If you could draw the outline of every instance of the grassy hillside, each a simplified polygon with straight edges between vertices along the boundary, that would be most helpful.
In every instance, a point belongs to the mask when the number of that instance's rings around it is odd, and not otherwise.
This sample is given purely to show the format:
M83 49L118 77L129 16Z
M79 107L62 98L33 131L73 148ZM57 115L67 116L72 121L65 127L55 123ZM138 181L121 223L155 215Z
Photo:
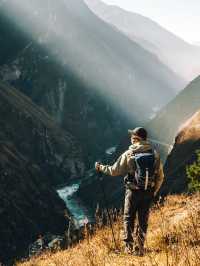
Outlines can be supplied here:
M117 243L118 252L115 252L110 228L98 229L95 235L91 237L86 234L86 239L76 246L64 251L59 251L54 254L48 252L39 257L33 258L29 261L21 262L17 263L17 266L55 266L107 266L107 265L111 266L156 265L162 266L166 265L170 266L181 265L199 265L200 261L200 236L199 232L200 226L199 222L200 212L199 202L200 204L199 194L191 196L186 196L182 195L176 196L169 196L166 200L163 206L157 205L153 210L150 219L150 224L146 244L146 253L144 257L139 257L124 254L122 244L120 238L122 226L122 220L120 216L114 226L114 231Z

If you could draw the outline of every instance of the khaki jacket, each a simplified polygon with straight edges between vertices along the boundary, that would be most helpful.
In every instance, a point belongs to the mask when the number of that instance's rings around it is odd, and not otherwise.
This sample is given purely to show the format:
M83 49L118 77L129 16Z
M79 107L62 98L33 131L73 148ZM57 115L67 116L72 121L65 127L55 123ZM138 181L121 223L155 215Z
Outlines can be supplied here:
M107 175L116 176L122 176L129 174L133 175L135 174L135 170L132 162L131 157L134 153L138 153L148 151L152 149L153 149L149 141L142 141L138 143L130 146L128 150L123 153L112 166L108 165L100 165L100 171ZM156 178L155 181L155 185L154 190L155 188L155 194L158 192L163 182L164 178L163 167L159 154L155 151L155 158L156 162L155 171Z

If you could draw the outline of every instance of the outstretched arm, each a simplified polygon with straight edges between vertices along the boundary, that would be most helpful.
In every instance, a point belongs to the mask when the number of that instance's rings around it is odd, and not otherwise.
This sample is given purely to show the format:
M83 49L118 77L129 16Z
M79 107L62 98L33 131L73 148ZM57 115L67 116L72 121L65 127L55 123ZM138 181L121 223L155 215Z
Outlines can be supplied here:
M127 174L128 170L127 157L126 153L125 153L121 155L114 164L110 166L111 165L96 164L96 170L101 172L107 175L114 176L118 176Z

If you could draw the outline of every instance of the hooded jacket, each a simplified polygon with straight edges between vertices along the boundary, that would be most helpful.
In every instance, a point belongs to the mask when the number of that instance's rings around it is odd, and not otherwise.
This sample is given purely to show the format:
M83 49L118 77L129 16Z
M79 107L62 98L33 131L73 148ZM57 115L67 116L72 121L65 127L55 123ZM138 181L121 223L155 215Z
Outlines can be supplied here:
M130 146L128 150L123 153L112 166L106 165L100 165L100 171L107 175L116 176L120 176L129 174L134 175L136 170L132 162L132 158L131 157L135 154L149 151L150 150L154 150L155 158L155 184L154 191L155 195L159 190L162 184L164 179L163 166L158 153L153 149L151 144L147 141L141 141L137 143Z

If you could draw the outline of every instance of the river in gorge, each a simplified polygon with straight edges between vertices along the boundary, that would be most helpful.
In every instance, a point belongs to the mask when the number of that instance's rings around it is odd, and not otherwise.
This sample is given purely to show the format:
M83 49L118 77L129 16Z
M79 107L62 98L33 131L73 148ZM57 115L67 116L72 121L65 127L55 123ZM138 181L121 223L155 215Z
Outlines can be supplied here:
M82 226L86 222L94 222L94 215L93 211L83 204L79 198L73 196L78 190L80 186L80 182L78 182L73 184L65 186L61 188L57 189L57 191L59 195L64 201L68 210L69 210L73 217L78 227ZM105 152L106 157L108 157L112 155L116 150L116 146L115 146L107 149Z
M73 217L78 228L86 223L89 222L94 222L94 216L92 215L92 211L81 202L81 200L75 197L73 197L73 194L78 191L80 184L78 183L74 183L76 184L69 185L59 189L57 191L59 195L64 201L68 210L69 210Z

